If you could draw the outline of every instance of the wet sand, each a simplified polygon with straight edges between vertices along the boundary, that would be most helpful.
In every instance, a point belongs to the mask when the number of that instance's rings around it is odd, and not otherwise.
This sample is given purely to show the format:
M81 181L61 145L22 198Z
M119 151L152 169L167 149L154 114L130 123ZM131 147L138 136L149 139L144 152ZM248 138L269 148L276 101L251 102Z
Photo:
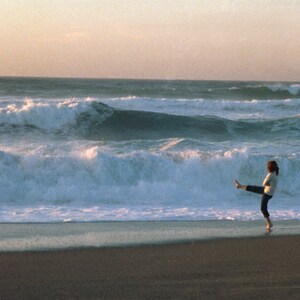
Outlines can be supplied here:
M97 248L33 252L0 253L0 299L290 299L300 299L300 235L293 236L268 236L253 238L210 240L183 244L106 248Z

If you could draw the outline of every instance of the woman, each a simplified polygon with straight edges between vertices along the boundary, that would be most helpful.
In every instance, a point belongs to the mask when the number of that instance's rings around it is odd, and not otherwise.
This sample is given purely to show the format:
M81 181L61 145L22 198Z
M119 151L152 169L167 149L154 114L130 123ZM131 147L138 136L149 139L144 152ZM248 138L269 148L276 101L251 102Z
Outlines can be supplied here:
M276 189L278 180L279 168L276 162L277 161L268 161L267 167L268 173L263 182L263 186L258 186L244 185L240 184L235 178L235 184L237 189L244 189L244 190L256 193L262 194L261 205L261 211L263 214L266 220L266 228L269 232L273 226L273 225L270 219L270 215L267 208L268 202L272 197Z

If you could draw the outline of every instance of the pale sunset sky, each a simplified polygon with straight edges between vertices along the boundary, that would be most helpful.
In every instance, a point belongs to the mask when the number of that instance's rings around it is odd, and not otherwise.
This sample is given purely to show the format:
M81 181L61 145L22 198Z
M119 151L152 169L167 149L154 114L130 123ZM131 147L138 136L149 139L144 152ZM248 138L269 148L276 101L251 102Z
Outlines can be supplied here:
M156 0L0 0L0 76L72 77L113 78L221 80L255 80L300 81L300 0Z

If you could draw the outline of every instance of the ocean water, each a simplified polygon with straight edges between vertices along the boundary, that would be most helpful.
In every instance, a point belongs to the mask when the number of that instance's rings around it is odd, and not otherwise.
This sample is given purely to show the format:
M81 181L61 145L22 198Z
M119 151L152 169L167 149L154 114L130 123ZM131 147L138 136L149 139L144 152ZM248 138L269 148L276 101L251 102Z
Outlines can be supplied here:
M203 220L199 221L146 221L113 222L109 221L99 222L85 222L33 223L17 223L1 224L0 239L0 252L38 251L81 248L88 247L115 247L168 244L183 243L191 243L206 240L213 240L217 239L262 237L290 235L299 235L300 224L300 220L293 220L277 221L275 229L271 232L264 232L262 229L262 222L258 220L254 221L240 221L220 220L208 221Z
M235 189L234 178L238 178L242 183L260 185L266 174L266 162L274 158L281 168L277 192L268 205L273 220L300 220L300 83L196 81L156 81L28 78L0 78L0 222L50 222L137 221L160 220L231 220L246 221L263 219L260 210L260 196Z

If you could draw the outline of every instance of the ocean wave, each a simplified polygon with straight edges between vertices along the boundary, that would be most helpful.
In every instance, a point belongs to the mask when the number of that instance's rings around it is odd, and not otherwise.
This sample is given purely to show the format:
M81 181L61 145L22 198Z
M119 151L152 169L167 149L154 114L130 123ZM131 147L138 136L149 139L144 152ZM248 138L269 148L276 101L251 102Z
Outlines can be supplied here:
M300 101L297 83L213 82L152 81L8 78L0 78L0 175L1 197L0 221L19 221L104 220L165 219L232 218L245 220L249 218L261 218L259 210L259 197L235 189L233 178L237 177L244 184L261 184L265 174L266 161L272 159L278 161L280 168L280 179L277 192L271 202L272 216L278 211L278 218L299 218L299 177Z
M217 210L232 209L239 211L246 209L258 209L259 199L255 202L255 195L235 190L233 179L237 177L243 184L261 184L265 174L265 162L273 157L269 155L253 154L246 148L223 151L211 151L208 156L208 151L170 151L166 149L153 152L145 151L136 151L120 154L112 153L100 146L85 147L72 144L70 149L57 148L56 145L35 147L26 151L15 152L11 149L3 149L0 153L0 161L1 173L0 180L2 188L1 207L7 206L18 207L19 214L15 218L23 219L21 212L26 215L25 207L38 207L45 206L52 207L53 213L62 207L68 212L69 207L74 213L77 207L86 207L86 218L89 218L88 208L95 206L111 208L111 213L118 207L168 207L172 210L183 207L194 208L201 212L212 208L216 214ZM275 157L280 167L280 182L276 195L272 201L273 210L288 209L299 209L299 176L297 176L300 165L299 154L289 157L284 155Z
M246 119L269 119L289 117L295 113L295 111L300 110L300 99L268 100L241 100L237 99L217 100L198 98L193 99L183 98L172 99L158 98L117 98L109 99L111 98L100 100L104 103L116 109L154 112L161 113L185 116L189 116L210 115L233 120Z
M91 116L97 114L96 118L99 119L103 114L102 118L105 118L104 114L110 114L109 109L105 104L87 101L80 101L67 100L60 102L44 102L34 101L31 99L27 99L22 103L16 104L14 103L0 108L0 123L3 127L4 125L21 126L27 126L44 130L54 130L61 129L67 125L73 124L80 115L83 117L89 115Z
M243 100L247 99L248 100L254 99L261 100L275 100L297 98L300 94L300 84L282 83L259 83L255 84L248 84L230 87L227 87L227 91L224 91L224 99L236 99L237 97Z
M236 208L217 208L211 207L206 209L194 207L181 207L159 206L152 207L146 206L139 207L125 206L114 207L104 206L76 207L54 206L41 205L41 206L14 207L8 206L2 206L0 210L0 222L7 223L20 223L24 222L28 223L37 222L43 223L72 222L87 222L110 221L152 221L205 220L229 220L248 221L261 220L262 216L258 209ZM285 220L300 220L300 209L294 209L278 208L272 211L272 220L280 221Z
M269 85L268 88L274 92L283 91L288 91L291 95L295 96L300 95L300 84L272 84L274 85Z
M287 134L290 139L298 139L300 130L300 115L273 119L244 119L232 120L212 115L194 116L186 116L155 112L117 109L96 101L87 101L81 102L69 100L55 103L47 102L35 102L28 100L21 105L11 104L0 109L0 134L27 133L34 134L38 133L48 135L48 134L92 140L124 140L141 139L146 140L168 138L191 138L204 140L219 141L241 139L262 139L279 138Z
M43 99L48 98L67 98L78 97L83 98L90 97L98 99L113 98L131 99L148 97L152 98L179 99L177 98L191 99L200 98L214 100L230 99L233 100L252 100L254 99L263 100L299 98L300 92L300 84L296 82L252 82L230 81L179 81L139 80L108 80L86 79L39 78L0 78L0 98L5 97L24 97L39 98Z

